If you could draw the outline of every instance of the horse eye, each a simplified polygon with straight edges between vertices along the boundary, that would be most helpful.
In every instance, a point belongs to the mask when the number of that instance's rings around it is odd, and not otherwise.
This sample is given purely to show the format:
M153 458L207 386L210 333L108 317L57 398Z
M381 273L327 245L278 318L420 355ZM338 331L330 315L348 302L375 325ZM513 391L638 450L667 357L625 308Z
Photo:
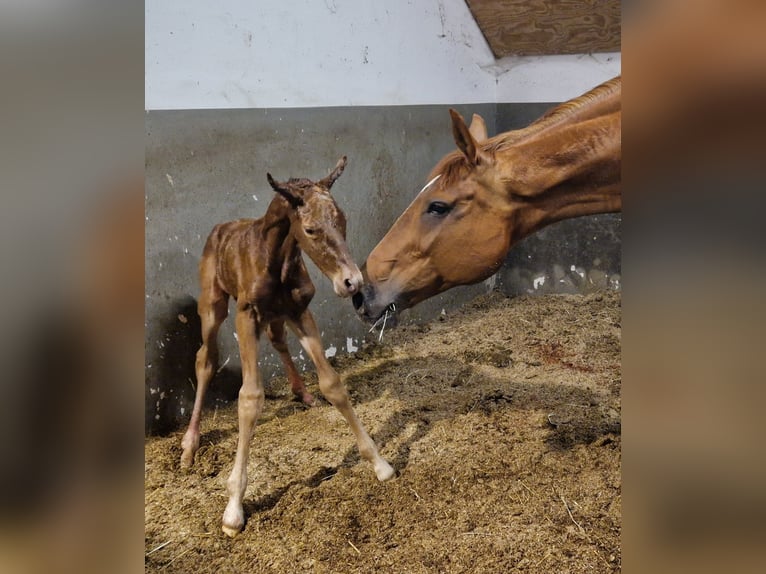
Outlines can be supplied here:
M440 201L435 201L430 203L427 209L427 213L430 213L438 215L444 215L452 209L450 205Z
M308 235L310 236L315 234L316 232L316 230L312 228L304 228L304 232Z

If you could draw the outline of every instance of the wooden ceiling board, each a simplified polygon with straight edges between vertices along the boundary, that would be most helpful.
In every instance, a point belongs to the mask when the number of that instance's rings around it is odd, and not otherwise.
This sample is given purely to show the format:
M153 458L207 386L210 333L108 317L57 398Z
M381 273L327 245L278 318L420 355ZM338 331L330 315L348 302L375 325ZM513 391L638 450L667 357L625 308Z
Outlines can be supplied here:
M465 0L496 58L514 55L542 55L587 53L619 51L621 30L621 0Z

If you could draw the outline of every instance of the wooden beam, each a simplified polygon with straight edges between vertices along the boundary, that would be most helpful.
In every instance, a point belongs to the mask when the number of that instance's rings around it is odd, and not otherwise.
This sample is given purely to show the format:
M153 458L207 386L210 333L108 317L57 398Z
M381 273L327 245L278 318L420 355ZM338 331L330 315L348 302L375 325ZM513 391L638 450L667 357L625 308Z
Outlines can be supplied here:
M512 55L541 55L620 51L621 22L621 0L465 0L496 58Z

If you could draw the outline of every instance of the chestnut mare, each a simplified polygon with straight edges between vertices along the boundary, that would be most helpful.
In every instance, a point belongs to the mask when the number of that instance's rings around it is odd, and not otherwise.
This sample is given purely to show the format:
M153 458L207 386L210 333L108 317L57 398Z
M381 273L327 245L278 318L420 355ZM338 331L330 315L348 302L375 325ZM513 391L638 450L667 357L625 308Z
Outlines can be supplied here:
M366 262L366 284L352 299L358 314L371 323L453 287L482 281L498 271L512 245L548 224L577 216L620 211L621 117L621 78L617 77L570 101L556 107L526 128L508 132L487 139L486 128L480 116L474 115L470 129L456 111L450 110L453 134L458 150L445 156L429 174L427 184L370 254Z
M199 445L199 426L204 395L217 366L217 332L228 313L229 296L236 298L236 331L239 344L243 381L238 400L239 434L234 466L227 483L229 498L223 517L223 532L234 537L244 526L243 499L246 487L249 445L264 402L264 391L257 363L259 337L264 330L284 363L294 394L309 404L313 402L291 359L285 340L284 323L291 328L317 369L320 391L343 415L354 433L362 457L371 462L379 481L391 478L395 471L382 457L353 410L346 389L326 358L316 323L308 307L315 289L301 256L303 250L333 283L336 294L343 297L355 294L362 283L362 276L346 245L346 219L328 191L344 170L346 159L344 155L330 175L315 183L307 179L293 179L281 184L267 174L268 182L277 193L262 219L243 219L217 225L208 237L199 266L201 287L198 309L201 320L203 341L196 360L197 391L190 424L182 442L181 466L191 465Z

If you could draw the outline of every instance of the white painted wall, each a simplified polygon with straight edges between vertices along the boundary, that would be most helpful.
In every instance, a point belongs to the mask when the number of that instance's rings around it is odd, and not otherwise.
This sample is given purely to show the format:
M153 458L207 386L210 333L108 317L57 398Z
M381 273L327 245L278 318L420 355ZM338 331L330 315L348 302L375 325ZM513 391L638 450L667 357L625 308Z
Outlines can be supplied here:
M450 103L560 101L576 95L620 72L620 54L495 59L463 0L216 0L146 0L145 108L152 110L177 109L435 104Z
M497 89L495 102L500 103L525 102L555 102L564 101L582 94L591 88L621 73L621 53L601 53L593 54L546 56L510 57L497 61L494 68L497 75Z

